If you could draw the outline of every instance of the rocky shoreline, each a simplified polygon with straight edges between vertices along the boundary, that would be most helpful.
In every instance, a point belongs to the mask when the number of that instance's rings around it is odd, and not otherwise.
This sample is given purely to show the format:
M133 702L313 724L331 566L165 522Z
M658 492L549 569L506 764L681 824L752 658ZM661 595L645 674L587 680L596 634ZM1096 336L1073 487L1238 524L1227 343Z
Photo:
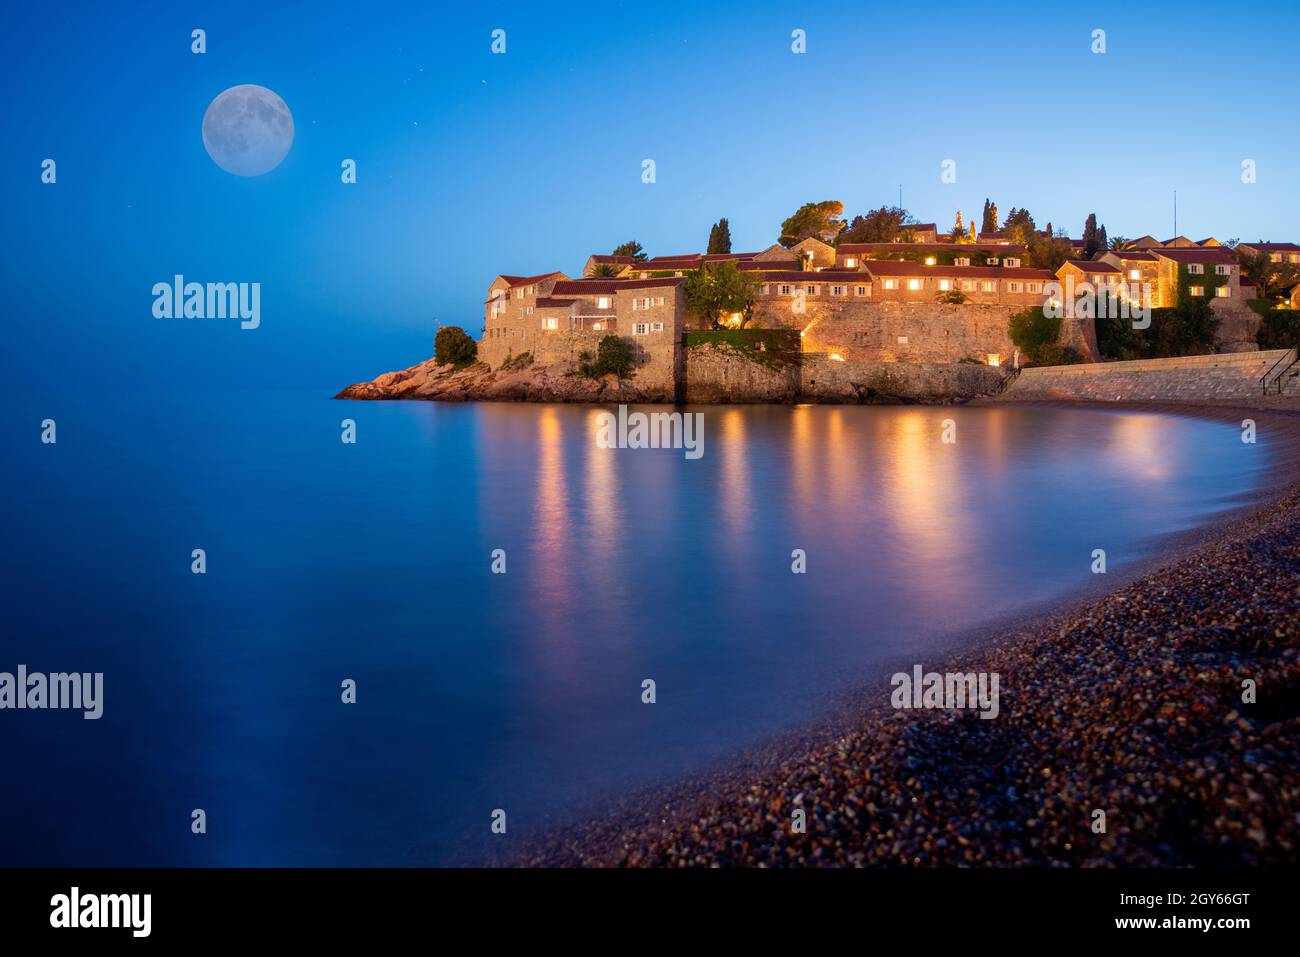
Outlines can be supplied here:
M836 720L833 732L808 731L793 748L789 740L745 757L737 767L637 799L632 805L550 833L513 856L507 863L546 866L1224 866L1295 865L1300 855L1300 414L1251 412L1278 440L1276 496L1205 529L1119 589L1037 620L946 663L942 671L996 671L1002 676L1000 716L983 721L970 711L893 711L884 686L859 697L874 702ZM1239 410L1140 406L1155 411L1239 419ZM806 813L807 833L791 833L795 808ZM1242 702L1244 679L1257 683L1258 702ZM1106 831L1094 834L1094 811L1106 812Z
M580 373L578 361L507 366L493 370L480 361L461 368L437 364L433 359L344 388L335 398L359 400L504 401L575 403L663 403L681 400L693 404L733 404L810 402L840 404L954 404L999 394L1007 379L1002 371L981 365L915 365L904 363L852 363L803 356L793 362L761 362L728 348L708 344L688 349L681 396L670 387L639 383L638 378L620 379L612 374L594 378Z

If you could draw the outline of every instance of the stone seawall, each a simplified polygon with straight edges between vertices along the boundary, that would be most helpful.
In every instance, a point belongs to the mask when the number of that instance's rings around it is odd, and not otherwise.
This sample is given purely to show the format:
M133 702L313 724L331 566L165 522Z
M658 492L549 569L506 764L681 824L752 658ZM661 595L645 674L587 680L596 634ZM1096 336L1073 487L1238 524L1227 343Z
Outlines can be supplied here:
M1024 369L1001 396L1008 400L1044 401L1049 400L1070 400L1120 402L1151 402L1230 403L1259 397L1262 393L1261 378L1272 369L1281 370L1294 355L1293 350L1273 350L1200 356ZM1284 388L1295 389L1290 376L1284 383Z
M724 346L709 344L686 349L684 400L691 403L812 402L849 403L951 403L1000 393L1008 375L999 368L974 364L915 364L899 362L860 362L835 360L820 353L797 353L789 357L755 359Z
M1009 335L1009 318L1026 306L970 303L958 304L916 302L809 300L799 310L788 300L761 300L754 313L755 326L802 329L805 350L837 354L850 361L954 364L970 358L986 364L993 355L1004 365L1012 365L1017 350ZM1088 362L1099 357L1092 318L1063 319L1059 343L1075 349Z

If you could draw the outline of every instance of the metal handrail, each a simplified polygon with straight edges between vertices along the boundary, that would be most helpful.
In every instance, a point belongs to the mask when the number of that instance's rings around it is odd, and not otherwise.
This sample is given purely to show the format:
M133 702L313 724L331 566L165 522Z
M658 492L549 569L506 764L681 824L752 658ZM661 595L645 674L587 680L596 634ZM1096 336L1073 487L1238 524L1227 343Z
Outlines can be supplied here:
M1290 357L1290 361L1272 380L1280 383L1282 377L1300 358L1296 350L1292 348L1283 354L1261 378L1262 394L1268 395L1269 378L1281 363ZM1279 394L1282 389L1279 384Z

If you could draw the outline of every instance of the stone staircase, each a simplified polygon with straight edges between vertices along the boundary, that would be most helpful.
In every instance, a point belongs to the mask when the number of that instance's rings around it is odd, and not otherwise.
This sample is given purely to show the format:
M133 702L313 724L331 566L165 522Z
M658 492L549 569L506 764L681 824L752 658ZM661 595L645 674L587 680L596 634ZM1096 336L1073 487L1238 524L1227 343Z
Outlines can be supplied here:
M1007 387L1003 397L1013 400L1063 400L1145 402L1231 402L1264 397L1266 382L1269 395L1300 396L1300 364L1296 360L1296 349L1221 354L1217 355L1027 368Z

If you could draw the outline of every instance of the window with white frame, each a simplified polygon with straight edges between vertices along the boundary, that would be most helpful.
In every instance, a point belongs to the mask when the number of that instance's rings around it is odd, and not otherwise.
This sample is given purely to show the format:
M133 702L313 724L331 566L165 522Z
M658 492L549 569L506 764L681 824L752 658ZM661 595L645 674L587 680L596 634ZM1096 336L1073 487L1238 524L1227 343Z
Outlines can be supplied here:
M515 290L515 297L518 299L524 299L524 292L523 288L519 288Z
M1198 263L1190 263L1187 268L1189 274L1199 275L1204 273L1203 265Z
M834 285L831 288L831 296L842 296L844 293L844 286Z
M543 328L547 330L557 330L557 318L545 318L543 321Z
M1219 298L1228 298L1230 295L1230 287L1226 285L1223 285L1215 288L1215 296Z
M897 279L887 278L883 280L883 288L887 290L894 290L899 288Z
M976 282L973 280L962 280L960 284L962 290L969 291L975 290L976 286Z
M1007 284L1007 291L1010 293L1018 293L1022 292L1022 283L1015 281L1009 281Z
M649 323L640 322L633 325L633 334L639 336L648 334L649 328Z
M597 308L602 309L606 309L610 308L610 297L606 296L597 297Z
M1026 291L1030 293L1042 293L1042 283L1038 282L1030 282L1026 284Z
M1216 274L1222 276L1231 275L1231 265L1220 264L1216 266Z
M855 287L855 294L858 296L866 296L868 293L868 286L859 285Z
M532 315L535 307L529 306L525 310L525 315Z
M971 265L969 257L960 257L955 259L955 266L967 267Z
M791 286L787 284L783 284L779 286L781 295L787 295L791 294L792 290Z
M923 280L919 279L909 279L907 287L910 290L918 290L922 288Z
M818 287L815 285L810 284L806 286L806 293L810 295L816 295Z
M1140 280L1141 276L1141 273L1139 269L1130 269L1128 273L1129 279L1135 281Z
M632 311L639 311L641 307L640 305L641 299L633 297L631 304Z
M1009 257L1005 259L1004 265L1009 268L1016 268L1020 266L1021 260L1015 257Z
M1189 293L1190 295L1199 297L1204 295L1204 287L1199 285L1189 286Z
M948 279L940 279L938 282L938 287L940 291L948 291L952 289L952 281Z
M657 297L656 301L656 305L661 306L665 305L665 297Z
M664 329L664 324L661 322L657 322L652 324L652 332L662 332Z
M845 259L845 266L848 268L855 268L857 264L857 260L853 256Z
M996 287L995 281L981 281L980 286L981 291L986 292L994 292Z

